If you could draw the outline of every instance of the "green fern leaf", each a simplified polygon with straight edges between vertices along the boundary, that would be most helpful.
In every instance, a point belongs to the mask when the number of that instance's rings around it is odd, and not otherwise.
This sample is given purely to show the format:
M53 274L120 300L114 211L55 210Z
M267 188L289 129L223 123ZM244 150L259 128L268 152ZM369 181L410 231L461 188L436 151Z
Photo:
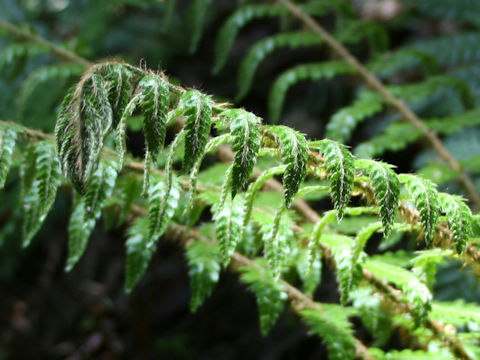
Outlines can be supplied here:
M283 180L285 203L285 204L288 209L291 205L306 174L307 161L308 155L308 145L304 135L290 128L283 126L272 126L267 128L267 130L272 131L277 137L277 141L280 148L282 160L287 167L284 173Z
M113 127L116 128L132 95L133 88L132 83L135 77L125 64L119 63L109 63L109 64L101 66L99 72L102 76L105 82L105 87L107 88L110 104L112 109Z
M113 161L105 161L100 162L97 169L93 174L89 185L84 196L75 194L73 211L69 223L69 252L67 260L66 271L71 271L85 251L90 235L95 226L96 220L100 217L102 208L107 200L111 195L114 187L118 169L118 164Z
M407 300L413 307L413 315L415 323L417 326L424 322L431 308L432 295L427 286L416 277L415 277L413 273L398 266L392 265L378 260L368 259L363 266L369 270L382 280L393 283L396 286L405 294Z
M143 94L141 104L144 115L144 124L143 128L146 144L146 148L151 154L154 161L164 144L166 133L166 123L169 104L169 85L161 76L153 75L147 75L140 80L137 89Z
M365 260L366 256L365 252L359 251L355 255L354 243L352 239L348 237L336 234L324 232L320 240L320 242L324 243L330 248L335 260L337 283L338 281L341 298L341 302L344 303L349 299L350 294L358 285L363 276L362 275L362 265Z
M155 244L165 231L174 215L180 199L180 187L178 183L174 178L166 182L155 176L154 180L150 186L148 195L149 207L149 242Z
M314 308L302 310L300 314L304 320L311 328L310 332L322 338L326 345L329 360L354 360L356 345L351 323L348 321L348 317L352 315L352 311L345 307L334 304L321 304L321 309Z
M216 209L214 217L215 222L216 236L224 266L228 265L231 257L235 250L242 234L242 222L243 218L242 209L242 201L238 198L232 200L228 200L218 209Z
M211 293L220 276L220 256L216 246L217 245L199 241L195 241L190 243L187 247L186 255L188 260L191 292L190 308L193 313L203 304L205 300Z
M431 243L434 237L440 213L440 207L437 190L436 190L435 185L428 180L415 176L407 174L401 174L399 177L400 182L405 184L416 207L419 213L425 235L425 239L428 245Z
M193 0L190 7L189 12L189 21L191 28L191 32L190 53L195 53L198 47L198 45L202 36L208 13L209 8L212 4L212 0Z
M251 113L240 109L234 109L223 112L222 115L229 119L230 123L230 131L233 137L233 141L232 148L235 153L235 157L232 172L232 181L231 185L233 198L239 189L240 191L248 180L255 164L260 146L261 141L259 125L261 120Z
M93 173L97 168L100 154L106 137L111 129L113 118L111 106L109 101L108 92L102 77L96 74L87 74L88 76L78 83L74 91L70 91L65 98L58 117L55 130L57 149L63 172L77 190L81 193L85 192Z
M276 281L270 272L257 266L245 266L240 268L242 281L249 285L249 288L254 292L259 310L261 331L263 335L267 335L272 327L276 322L278 318L285 308L285 302L287 298L287 295L281 282Z
M275 279L278 279L283 271L289 249L289 240L293 235L287 221L283 220L285 211L285 207L281 203L281 207L276 211L273 223L266 226L262 229L264 246L264 254L268 261L270 269Z
M269 111L272 123L278 123L280 119L281 114L286 95L290 87L301 81L308 80L316 81L322 79L330 79L338 75L351 73L354 71L348 64L336 61L331 62L303 64L287 70L277 78L271 88L268 101Z
M261 4L259 5L247 5L240 8L234 12L222 26L217 36L215 51L215 62L213 70L213 74L220 72L225 65L236 37L241 28L253 20L256 19L268 17L275 17L286 11L283 7L266 4Z
M192 168L199 157L203 154L207 143L211 128L212 102L210 98L195 90L191 90L184 93L180 99L179 110L186 119L186 123L184 128L185 132L185 155L182 170L184 173L188 173Z
M283 33L265 38L255 44L248 52L241 62L238 73L238 83L239 89L235 99L239 101L245 97L249 91L253 82L254 76L256 71L263 60L277 49L283 47L295 48L304 47L321 44L324 41L316 34L309 31L297 31L299 32Z
M461 197L440 192L438 197L441 209L445 213L448 220L449 226L453 234L453 239L456 246L456 251L460 254L464 249L472 231L472 222L473 224L472 212L465 202Z
M48 141L41 141L36 143L33 151L35 158L34 168L26 169L33 178L28 189L24 189L25 194L22 200L24 213L23 214L23 247L27 247L43 223L49 211L55 200L57 189L60 184L61 176L60 164L56 156L54 147L52 143Z
M302 281L303 290L306 295L313 296L314 293L317 287L320 285L322 272L322 256L316 256L312 259L310 258L309 249L299 248L298 253L294 260L297 272Z
M389 236L391 228L395 218L395 214L399 204L400 183L396 174L392 169L392 166L386 163L362 159L360 159L355 162L356 167L365 172L371 179L375 197L380 207L380 214L383 226L384 234L385 239Z
M379 112L383 109L383 98L377 93L368 91L360 92L360 95L351 106L342 108L342 109L333 115L327 126L326 138L327 137L345 144L349 139L356 126L358 126L362 121Z
M325 164L331 190L331 195L337 214L338 220L343 217L344 210L350 199L353 185L354 175L354 159L352 155L344 145L330 140L327 139L316 142L310 143L310 145L318 149L323 155L325 159Z
M10 73L16 73L20 72L23 67L27 58L35 56L44 53L48 53L49 50L46 47L36 43L16 43L8 46L4 48L0 54L0 73L2 73L10 66L16 67Z
M17 134L14 130L2 125L0 127L0 189L3 189L6 180L12 161L12 155L16 144Z
M125 288L127 292L130 292L136 285L143 276L148 266L154 251L154 247L149 246L148 230L149 226L148 218L138 218L129 228L127 232L128 234L128 238L126 244L126 251L127 255L126 266L126 273Z

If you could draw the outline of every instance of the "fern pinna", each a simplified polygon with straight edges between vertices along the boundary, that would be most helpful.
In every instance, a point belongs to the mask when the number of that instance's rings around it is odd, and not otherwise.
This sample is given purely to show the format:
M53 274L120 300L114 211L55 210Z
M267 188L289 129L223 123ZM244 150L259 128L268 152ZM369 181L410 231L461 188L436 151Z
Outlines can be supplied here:
M132 292L146 273L161 240L178 240L185 248L191 283L190 309L196 312L214 290L224 267L241 273L240 278L256 296L262 334L269 333L288 304L324 343L330 359L412 359L432 357L427 349L435 349L435 359L475 359L479 352L477 339L480 309L474 304L440 301L434 297L433 284L438 263L456 260L478 272L478 220L462 197L441 192L429 177L397 173L391 164L371 159L387 150L396 150L420 138L425 131L409 123L400 123L390 109L393 100L361 87L353 103L336 111L326 127L328 139L314 140L286 125L268 125L252 112L216 101L213 96L173 84L164 73L150 71L119 61L107 61L91 65L84 62L58 73L67 78L85 70L79 81L68 91L58 113L54 137L10 122L0 122L0 185L5 185L10 167L20 168L24 247L29 245L44 222L60 187L73 187L73 205L68 227L69 251L65 269L70 272L82 258L97 222L112 209L119 214L112 226L127 227L125 289ZM251 48L240 65L238 100L248 95L260 63L277 48L323 46L327 41L308 28L266 37ZM273 83L269 101L272 122L280 122L289 87L300 81L328 79L342 75L357 75L357 69L345 60L331 60L304 64L288 69ZM355 44L366 38L372 48L382 34L372 23L355 21L348 5L335 1L302 3L302 14L320 16L334 12L339 20L333 39L344 44ZM214 71L222 71L240 28L253 19L282 17L292 10L282 0L279 4L247 4L240 7L220 29ZM400 71L422 66L431 70L430 62L439 61L438 68L457 60L431 58L429 46L413 45L367 63L366 68L384 80ZM464 98L461 106L470 107L472 96L462 83L448 76L433 76L413 85L387 86L387 90L413 108L445 87ZM478 122L477 109L471 109L457 116L425 120L428 129L447 135ZM342 143L348 141L357 127L372 116L383 116L388 124L378 135L352 149ZM197 49L211 1L192 1L190 51ZM333 271L338 285L338 303L316 301L323 271ZM371 248L390 249L403 239L415 242L418 252L371 255ZM128 152L128 133L142 130L145 150L143 160ZM385 346L396 332L409 335L405 349L391 350ZM444 163L454 180L464 170ZM360 321L374 340L355 330ZM50 51L42 46L30 49L32 54ZM25 49L17 46L11 53L22 57ZM168 1L166 12L175 8L175 1ZM141 118L141 126L132 126L133 118ZM55 76L50 69L42 76ZM28 83L35 87L35 76ZM453 39L442 40L451 45Z

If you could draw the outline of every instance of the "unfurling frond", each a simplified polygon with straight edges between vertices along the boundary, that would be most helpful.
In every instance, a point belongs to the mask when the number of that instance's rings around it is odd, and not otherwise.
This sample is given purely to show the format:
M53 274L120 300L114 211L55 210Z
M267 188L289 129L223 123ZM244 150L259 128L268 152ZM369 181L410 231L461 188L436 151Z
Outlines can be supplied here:
M211 127L212 105L211 99L207 96L195 90L185 91L180 100L179 110L186 119L185 128L185 153L182 171L186 173L190 172L198 158L202 156L209 137Z
M370 177L374 191L375 198L378 203L384 231L384 238L388 237L390 233L391 227L395 219L395 214L399 204L400 183L397 174L392 170L392 166L388 164L371 160L360 159L355 162L356 167L362 170Z
M220 276L220 255L216 245L200 241L194 241L187 246L186 254L188 259L191 293L190 308L193 313L203 304L205 300L211 293Z
M261 142L259 125L261 120L250 112L234 109L236 110L227 110L221 114L230 120L230 131L233 137L233 141L232 148L235 153L235 157L232 172L232 180L231 184L232 192L232 197L246 185L256 161Z
M285 204L288 209L290 207L306 174L306 170L308 154L308 145L304 135L290 128L283 126L274 126L266 128L275 134L280 148L282 160L287 167L284 172L283 181L285 200Z
M63 102L56 125L55 132L57 144L57 151L64 174L80 193L84 193L89 182L98 165L99 158L105 139L111 128L113 120L112 109L109 100L108 89L105 82L99 74L87 74L77 85L75 89L67 94Z
M440 206L437 191L434 184L428 180L413 175L405 174L399 175L400 182L405 184L412 198L412 200L419 213L425 235L425 239L428 245L431 243L434 237L440 213Z
M337 211L337 217L341 220L345 208L349 202L353 185L354 175L354 159L352 155L344 145L331 140L325 139L314 144L313 146L319 149L325 159L325 164L331 190L331 195L335 208Z
M144 124L143 128L146 144L146 148L151 154L154 161L164 144L166 131L166 123L169 104L169 85L161 76L153 75L147 75L140 80L136 90L141 92L142 96L141 106L144 114Z

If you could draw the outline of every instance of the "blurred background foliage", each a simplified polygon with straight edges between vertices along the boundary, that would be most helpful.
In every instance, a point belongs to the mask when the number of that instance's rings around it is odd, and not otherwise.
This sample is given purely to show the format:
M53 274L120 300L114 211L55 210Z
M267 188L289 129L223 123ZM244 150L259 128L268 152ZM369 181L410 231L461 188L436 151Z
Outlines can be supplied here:
M29 249L22 251L18 242L21 216L18 206L18 176L12 174L0 199L0 286L3 295L0 300L0 359L113 359L117 358L162 359L270 359L325 358L325 349L317 338L305 336L308 330L287 312L266 339L260 334L254 297L234 275L225 273L210 299L195 315L189 312L189 285L186 261L181 248L164 242L157 252L147 274L129 297L124 292L124 229L105 231L102 225L94 232L86 254L76 268L68 274L63 271L67 241L66 229L71 198L62 188L44 227ZM293 50L282 48L264 60L256 73L251 91L240 101L235 103L237 73L243 57L257 41L292 27L292 18L264 18L251 22L238 34L224 70L214 75L212 69L215 62L215 40L219 29L242 1L216 0L208 7L203 33L196 51L192 53L192 1L178 0L169 18L167 3L154 0L0 0L0 19L20 24L92 61L110 58L120 58L137 65L166 71L171 80L215 95L217 99L233 102L270 121L267 103L269 90L280 73L299 64L330 59L332 55L327 48L315 45ZM444 86L408 103L424 118L436 118L461 114L480 105L480 40L480 3L474 0L448 1L344 0L346 12L359 21L375 24L381 30L348 46L361 61L367 62L406 46L469 32L471 39L458 40L455 47L417 45L418 50L430 51L438 67L426 65L435 74L449 74L460 80L472 102L468 107L455 87ZM0 118L20 122L33 128L52 133L59 104L68 87L77 80L82 71L81 66L64 63L63 76L33 75L39 69L60 64L54 56L40 52L37 56L17 57L12 64L0 55ZM310 139L324 138L328 121L339 109L352 103L364 86L357 78L341 77L297 83L288 93L281 122L307 134ZM400 172L421 171L438 183L443 191L458 192L458 187L438 164L421 139L401 148L376 156L397 166ZM435 295L438 300L461 300L480 303L480 286L468 271L459 271L461 265L451 262L442 265L437 273ZM478 156L480 152L480 128L476 126L446 135L445 144L456 158L471 166L478 185ZM348 144L362 152L361 144L373 138L399 118L388 110L370 117L354 131ZM421 82L425 78L424 70L414 64L405 71L391 71L387 67L377 72L391 85ZM315 297L325 303L338 300L334 274L326 270ZM416 250L416 240L398 237L381 251L392 251L392 260L402 262L402 253ZM338 12L331 11L318 18L329 30L339 29ZM143 140L138 132L130 131L129 148L136 154L143 154ZM14 39L5 33L0 39L0 52L8 50ZM382 64L395 67L395 56Z

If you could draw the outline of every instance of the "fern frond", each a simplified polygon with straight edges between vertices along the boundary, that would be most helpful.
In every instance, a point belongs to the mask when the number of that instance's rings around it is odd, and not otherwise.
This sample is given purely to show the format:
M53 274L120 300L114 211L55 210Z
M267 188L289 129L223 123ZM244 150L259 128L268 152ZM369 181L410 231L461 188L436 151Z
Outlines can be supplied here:
M283 126L271 126L266 128L275 134L280 148L283 163L287 165L283 177L284 194L286 207L289 208L291 205L305 176L306 172L308 153L308 144L304 136L300 133L290 128Z
M148 231L149 233L149 223L148 218L137 218L127 230L128 237L126 243L126 269L125 290L128 292L132 291L133 289L144 274L147 268L155 249L149 242Z
M283 219L285 212L285 207L282 203L280 207L276 212L272 224L269 224L262 229L263 233L264 253L269 265L271 272L275 279L279 278L283 270L289 250L289 240L293 235L287 221Z
M6 180L12 161L12 156L15 146L17 137L17 133L12 129L6 126L2 125L0 127L0 189L3 189Z
M110 104L112 109L113 127L116 128L123 115L131 97L133 89L132 83L135 77L134 75L125 64L115 62L102 65L99 70L105 82L105 87L107 88Z
M366 173L371 179L375 197L380 207L380 212L385 238L389 236L391 228L395 218L395 214L399 204L400 183L398 178L391 165L381 162L363 159L360 159L355 162L356 167Z
M455 244L457 253L462 253L472 231L472 222L473 224L472 212L463 199L459 196L443 193L439 193L438 197L441 209L445 213L451 230L453 235L453 239Z
M368 91L363 91L351 106L342 108L341 110L335 113L327 125L326 137L344 143L349 140L352 133L356 126L369 117L383 110L383 99L380 94Z
M474 25L478 27L480 26L480 4L474 0L425 0L421 2L407 0L403 0L412 5L423 15L434 19L447 20L466 23Z
M267 4L256 4L254 5L246 5L236 10L227 20L222 26L218 34L215 49L215 63L213 69L213 73L216 74L222 70L226 63L238 32L246 25L253 20L268 17L275 17L287 11L283 7Z
M180 197L180 187L175 178L165 181L159 177L155 176L152 183L150 185L148 195L149 208L148 212L149 216L149 246L153 246L164 233L175 213Z
M356 344L351 323L348 321L348 317L353 315L352 311L345 307L334 304L327 304L321 303L322 309L310 309L302 310L300 314L304 320L311 328L310 332L320 337L325 342L327 349L329 360L353 360L355 357Z
M193 313L203 304L205 300L211 293L220 276L220 256L217 245L199 241L194 241L187 246L186 256L188 260L191 292L190 308Z
M285 302L287 298L287 295L281 282L276 281L270 272L256 266L244 266L240 268L241 273L241 280L246 283L255 295L259 310L261 331L263 335L267 335L271 328L276 322L285 307Z
M350 292L355 289L362 278L362 268L361 264L364 262L366 255L362 251L358 251L355 260L354 257L354 248L352 239L348 237L331 233L324 233L320 239L320 242L324 243L330 248L335 260L336 275L341 297L341 302L344 303L349 299Z
M185 153L182 171L188 173L192 168L197 160L203 153L208 140L211 128L212 102L209 97L195 90L190 90L182 94L178 108L181 113L186 119L185 128Z
M195 53L198 47L198 45L202 36L208 13L209 8L212 4L212 0L193 0L190 6L189 13L189 23L191 28L191 32L190 53Z
M309 145L319 150L325 158L325 165L331 189L331 195L337 214L338 219L342 219L344 210L350 199L353 185L355 165L354 164L354 159L352 155L344 145L328 139L312 142Z
M216 210L214 215L216 234L216 238L219 245L222 261L225 267L229 264L230 259L236 248L242 234L242 227L243 213L242 200L238 197L234 199L229 199L220 207Z
M69 250L65 271L71 271L85 251L90 235L95 226L96 220L100 217L103 206L112 193L117 175L119 166L117 162L104 160L99 163L97 170L93 174L89 185L84 196L76 194L74 200L74 205L69 224Z
M270 117L272 123L278 123L280 119L283 106L288 91L290 87L299 82L306 80L311 80L316 81L322 79L330 79L339 75L353 73L354 71L348 64L337 61L306 64L299 65L284 72L276 79L269 92L268 104Z
M87 73L77 85L74 91L67 94L62 105L56 125L55 132L57 144L57 151L62 167L63 173L80 193L84 193L93 173L97 168L100 154L104 141L112 126L113 116L108 94L108 90L104 81L100 75Z
M306 295L313 296L316 289L321 283L322 269L322 256L316 256L311 260L309 253L309 249L300 248L295 250L299 251L298 252L294 259L294 262L296 266L297 273L302 281L303 290Z
M324 41L316 34L309 31L297 31L299 32L283 33L277 34L263 39L258 42L251 48L243 59L239 67L238 76L238 86L239 88L236 96L236 100L239 101L247 95L252 85L255 73L261 63L265 58L276 50L282 47L287 47L293 49L321 44Z
M161 76L153 75L147 75L139 81L137 88L142 94L141 106L144 114L144 122L143 129L145 137L147 151L152 155L153 161L155 161L159 152L164 144L166 133L166 125L169 102L169 85Z
M230 123L230 131L233 138L232 150L235 152L234 162L232 172L232 180L231 185L233 198L237 192L242 189L248 180L255 164L261 144L260 129L259 130L260 119L251 113L240 109L234 109L223 112L222 115L229 119Z
M399 179L401 183L405 184L413 202L419 213L427 244L431 243L434 237L440 213L440 207L437 190L436 190L435 185L428 180L413 175L405 174L400 174Z
M49 141L40 141L35 144L33 152L35 157L34 168L25 169L32 178L29 188L23 190L25 194L22 200L24 213L23 214L23 235L22 246L27 247L43 223L49 211L55 200L57 189L60 184L61 176L60 164L56 156L53 144Z

